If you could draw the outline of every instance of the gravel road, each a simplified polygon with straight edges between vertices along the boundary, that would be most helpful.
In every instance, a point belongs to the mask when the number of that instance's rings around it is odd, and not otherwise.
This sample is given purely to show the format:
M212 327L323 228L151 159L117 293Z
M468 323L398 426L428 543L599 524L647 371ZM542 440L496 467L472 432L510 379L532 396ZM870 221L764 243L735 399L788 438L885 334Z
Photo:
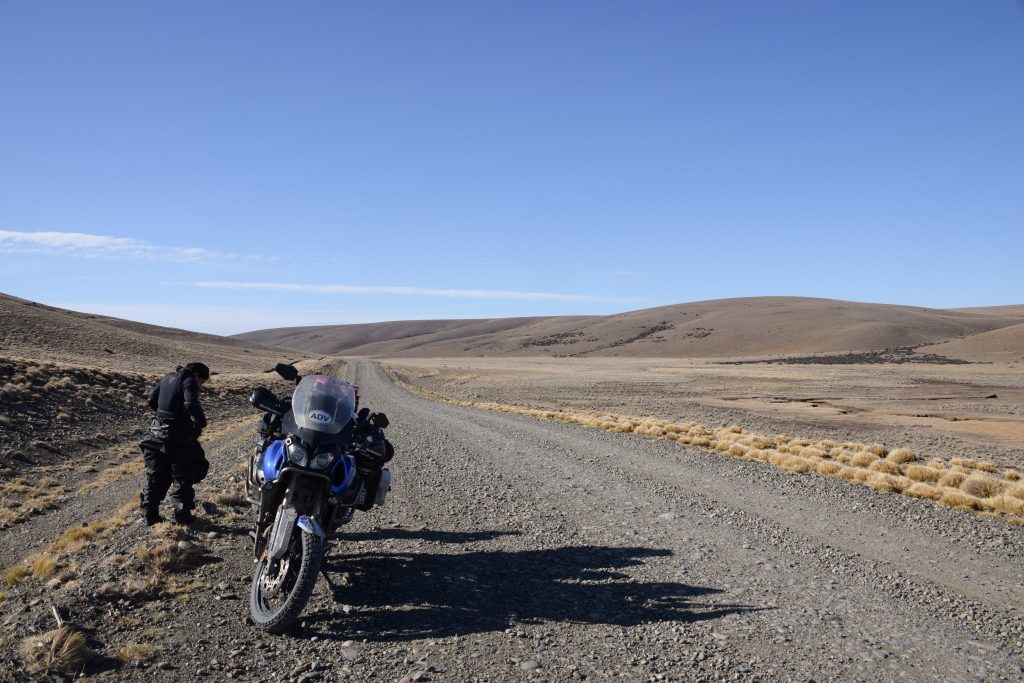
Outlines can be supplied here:
M107 679L321 681L661 681L719 680L768 681L998 681L1024 678L1023 531L1018 527L821 477L789 474L759 463L745 463L657 440L518 416L460 408L419 398L394 385L379 366L355 360L343 372L360 387L363 405L388 412L396 455L394 486L386 507L358 516L331 548L328 564L334 587L321 579L300 627L287 636L263 636L246 623L250 559L246 519L222 520L195 534L215 561L199 570L190 592L141 604L64 600L70 617L92 624L92 636L108 653L129 640L157 645L158 653L138 664L102 661L96 674ZM213 468L206 492L230 487L253 436L247 425L209 447ZM4 629L50 628L30 580L8 596ZM111 536L97 553L127 552L151 532L136 523Z

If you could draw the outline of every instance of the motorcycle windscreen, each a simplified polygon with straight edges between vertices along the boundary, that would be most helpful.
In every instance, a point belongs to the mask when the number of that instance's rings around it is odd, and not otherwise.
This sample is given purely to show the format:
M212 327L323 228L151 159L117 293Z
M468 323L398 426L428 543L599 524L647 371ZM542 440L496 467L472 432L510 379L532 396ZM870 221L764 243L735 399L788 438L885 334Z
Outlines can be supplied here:
M351 384L333 377L322 375L311 375L303 378L294 391L291 408L291 417L296 427L305 434L314 433L318 438L312 439L321 443L340 440L347 431L346 429L355 419L356 398L355 387Z

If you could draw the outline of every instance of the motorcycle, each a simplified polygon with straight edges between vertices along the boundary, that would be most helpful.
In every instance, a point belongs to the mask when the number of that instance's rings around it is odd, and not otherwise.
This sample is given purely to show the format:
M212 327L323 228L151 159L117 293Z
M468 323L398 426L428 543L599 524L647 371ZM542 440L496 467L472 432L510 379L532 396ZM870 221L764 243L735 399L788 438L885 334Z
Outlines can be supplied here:
M256 513L254 540L255 568L250 589L250 614L255 625L271 633L287 631L302 612L313 591L330 536L352 519L356 509L365 511L384 504L391 482L391 471L382 466L394 456L394 450L382 433L389 423L385 415L358 408L358 387L328 375L301 376L294 366L281 363L274 368L280 376L297 384L292 396L280 399L265 387L257 387L249 402L264 413L258 442L250 460L245 492Z

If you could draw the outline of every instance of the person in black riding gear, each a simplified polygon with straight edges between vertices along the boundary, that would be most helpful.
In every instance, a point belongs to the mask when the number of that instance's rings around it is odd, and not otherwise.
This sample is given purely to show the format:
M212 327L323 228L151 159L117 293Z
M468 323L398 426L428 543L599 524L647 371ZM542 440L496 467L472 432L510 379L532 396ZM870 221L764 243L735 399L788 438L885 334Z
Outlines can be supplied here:
M193 486L205 477L209 465L198 439L207 422L200 400L200 390L210 376L209 368L204 363L192 362L165 375L153 389L148 399L149 405L156 413L145 438L139 444L144 456L146 483L141 500L146 523L150 525L163 521L158 509L173 481L175 486L170 495L175 507L174 518L178 523L191 524L195 496Z

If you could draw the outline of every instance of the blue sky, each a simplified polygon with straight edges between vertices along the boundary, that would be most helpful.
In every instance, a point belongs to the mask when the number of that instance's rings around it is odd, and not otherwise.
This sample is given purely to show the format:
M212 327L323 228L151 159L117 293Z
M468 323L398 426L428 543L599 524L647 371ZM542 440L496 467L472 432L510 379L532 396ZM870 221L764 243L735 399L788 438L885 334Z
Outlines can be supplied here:
M607 313L695 300L758 295L801 295L941 307L1024 303L1024 4L1016 1L780 2L652 2L0 2L0 291L50 304L223 334L274 326L426 318Z

